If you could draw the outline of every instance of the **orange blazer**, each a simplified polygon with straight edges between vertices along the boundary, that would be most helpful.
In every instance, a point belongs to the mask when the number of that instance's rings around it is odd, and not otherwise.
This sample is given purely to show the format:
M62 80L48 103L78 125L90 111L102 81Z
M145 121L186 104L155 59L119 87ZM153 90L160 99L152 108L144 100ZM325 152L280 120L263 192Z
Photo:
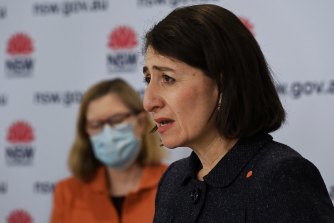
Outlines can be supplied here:
M163 164L155 166L149 166L145 167L139 187L137 191L130 192L125 198L122 209L122 215L118 216L117 212L110 199L110 196L105 177L105 168L100 168L96 176L92 182L88 183L84 183L76 178L72 177L66 179L59 182L56 186L53 199L53 207L50 222L53 223L134 223L138 222L143 223L152 223L154 214L154 205L157 186L161 176L167 167Z

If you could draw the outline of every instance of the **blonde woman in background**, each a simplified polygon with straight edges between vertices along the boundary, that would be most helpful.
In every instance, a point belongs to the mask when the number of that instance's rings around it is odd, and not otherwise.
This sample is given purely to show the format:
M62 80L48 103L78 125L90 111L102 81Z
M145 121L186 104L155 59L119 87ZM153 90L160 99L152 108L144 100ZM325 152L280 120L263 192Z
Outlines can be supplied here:
M162 153L157 135L150 132L154 125L143 108L141 99L134 89L124 81L120 79L114 79L100 82L91 87L84 95L80 107L76 130L76 136L69 157L69 166L73 176L59 182L56 186L51 217L51 223L97 223L117 222L128 223L139 222L144 223L153 221L155 195L159 179L166 167L161 163Z

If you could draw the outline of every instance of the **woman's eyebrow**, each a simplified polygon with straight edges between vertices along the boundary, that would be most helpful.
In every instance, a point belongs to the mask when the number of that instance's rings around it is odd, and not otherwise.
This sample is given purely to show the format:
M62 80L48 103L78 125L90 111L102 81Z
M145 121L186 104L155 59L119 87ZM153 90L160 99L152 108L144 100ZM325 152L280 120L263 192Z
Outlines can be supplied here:
M170 71L175 72L175 70L171 68L167 67L159 66L156 65L152 66L152 69L160 71ZM146 66L143 67L143 73L145 73L143 74L148 73L148 67Z

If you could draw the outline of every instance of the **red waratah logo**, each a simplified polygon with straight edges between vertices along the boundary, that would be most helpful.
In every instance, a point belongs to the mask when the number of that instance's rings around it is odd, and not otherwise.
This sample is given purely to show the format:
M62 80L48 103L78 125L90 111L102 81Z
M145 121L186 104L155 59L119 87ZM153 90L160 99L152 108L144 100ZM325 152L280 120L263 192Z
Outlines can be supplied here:
M7 136L7 140L11 143L29 143L33 141L34 139L33 131L31 126L26 122L22 121L17 121L10 126Z
M33 51L33 44L31 38L26 34L22 33L18 33L14 35L9 39L7 47L7 53L11 55L24 55L31 54Z
M110 35L109 38L108 47L114 50L125 49L131 49L137 46L137 39L136 34L133 30L132 28L125 26L118 26L120 27L114 29Z
M18 209L20 210L15 210L9 215L7 219L7 223L31 223L33 222L32 218L29 213L24 210L22 210Z
M239 17L240 20L247 29L254 35L254 25L249 21L250 20L244 17Z

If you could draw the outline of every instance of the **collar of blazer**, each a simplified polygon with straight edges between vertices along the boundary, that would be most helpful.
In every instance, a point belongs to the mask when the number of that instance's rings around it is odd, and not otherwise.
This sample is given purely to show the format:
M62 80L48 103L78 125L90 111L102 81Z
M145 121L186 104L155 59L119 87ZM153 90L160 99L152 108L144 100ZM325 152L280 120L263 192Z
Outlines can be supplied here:
M244 169L247 164L258 152L268 142L272 141L272 137L268 134L261 134L250 138L240 139L232 148L217 164L204 178L205 182L214 187L225 187L231 184L238 176ZM196 179L197 172L200 170L201 166L200 160L193 151L188 159L188 167L184 173L182 181L182 185L186 184L192 179Z

